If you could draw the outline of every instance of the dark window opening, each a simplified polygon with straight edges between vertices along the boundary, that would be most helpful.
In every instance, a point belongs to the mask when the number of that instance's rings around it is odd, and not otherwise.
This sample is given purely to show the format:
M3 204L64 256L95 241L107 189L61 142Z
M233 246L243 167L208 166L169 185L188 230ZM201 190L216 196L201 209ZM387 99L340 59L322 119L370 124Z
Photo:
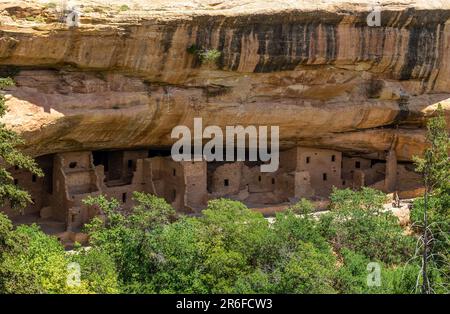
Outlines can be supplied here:
M32 182L36 182L37 178L37 177L34 173L32 176Z
M271 180L272 184L275 184L275 179L273 177Z
M72 169L76 167L77 166L77 162L70 162L69 164L69 168L73 168Z
M176 177L176 169L173 169L173 173L172 171L174 177L175 175Z
M359 169L361 165L360 166L360 161L356 161L355 164L355 168Z
M14 185L18 185L19 182L18 179L14 179Z
M19 170L19 167L17 166L13 167L16 169L14 170Z
M306 162L307 164L310 163L310 157L306 157Z
M229 186L229 181L230 180L226 179L224 181L224 186Z
M323 181L326 181L327 179L327 174L325 173L323 173Z
M169 149L150 149L148 152L148 157L169 156L171 156L171 150ZM181 147L179 152L182 154L183 152L182 147Z
M261 176L259 176L258 179L258 181L261 181Z
M335 155L332 155L331 157L331 161L334 162L335 162Z
M126 203L127 199L127 193L123 193L122 196L122 203Z
M346 183L345 179L343 182L342 180L342 184L345 185Z
M92 153L94 166L103 165L105 173L109 171L109 161L108 152L104 151L95 151L93 152Z
M133 165L133 161L132 160L128 160L128 169L132 169Z

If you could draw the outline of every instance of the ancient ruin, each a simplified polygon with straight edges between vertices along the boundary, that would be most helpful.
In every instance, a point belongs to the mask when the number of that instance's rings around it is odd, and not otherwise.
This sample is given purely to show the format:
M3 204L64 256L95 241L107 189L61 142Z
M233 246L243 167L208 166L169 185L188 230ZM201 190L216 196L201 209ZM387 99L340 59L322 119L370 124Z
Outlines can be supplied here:
M204 2L130 1L130 11L120 11L113 1L101 10L93 10L101 1L83 2L77 26L68 26L60 21L60 11L34 0L0 3L0 76L12 76L16 84L4 90L8 111L2 122L21 134L26 140L23 150L36 158L45 175L42 179L17 169L10 169L16 183L31 193L34 202L20 212L2 208L17 222L38 222L50 232L77 231L99 212L83 203L83 198L102 194L118 199L125 209L133 205L132 191L142 191L163 197L179 211L188 214L198 214L211 199L223 197L239 200L257 211L272 207L282 208L303 198L324 202L334 187L356 189L365 186L396 193L402 198L415 197L421 190L420 177L415 171L411 160L425 149L425 124L440 103L449 119L450 101L450 4L415 0L415 9L410 9L409 0L382 5L381 27L365 24L371 1L358 1L358 7L350 1L335 0L313 5L311 1L279 1L275 4L262 0L237 6L235 1ZM261 173L259 161L190 161L176 162L170 157L171 131L177 125L191 126L194 117L202 117L205 125L216 125L224 129L227 125L276 125L280 127L280 162L277 172ZM217 50L219 57L208 63L197 52Z
M290 204L302 198L317 200L326 199L333 187L358 189L363 186L373 187L386 192L400 191L403 183L420 189L420 177L407 165L398 164L393 151L385 153L384 159L372 159L343 156L341 152L333 150L304 147L297 147L280 152L280 168L275 173L261 173L258 163L245 161L229 162L184 161L175 163L170 156L151 156L159 153L152 150L112 150L59 153L39 157L38 162L47 175L42 179L20 170L11 169L16 183L30 191L34 202L21 212L5 208L8 214L21 220L27 219L55 224L64 230L79 231L82 225L100 213L81 201L87 197L103 194L115 198L121 202L124 209L130 208L133 204L132 191L139 191L153 194L162 197L178 211L188 214L196 214L205 208L208 200L223 197L239 200L250 207L260 208Z

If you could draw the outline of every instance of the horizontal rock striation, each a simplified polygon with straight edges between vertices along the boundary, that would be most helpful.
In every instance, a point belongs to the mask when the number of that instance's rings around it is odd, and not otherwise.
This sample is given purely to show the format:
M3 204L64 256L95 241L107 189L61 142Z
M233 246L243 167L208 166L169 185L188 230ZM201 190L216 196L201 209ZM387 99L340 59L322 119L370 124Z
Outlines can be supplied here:
M14 72L17 85L7 91L9 113L3 120L27 138L26 150L35 156L64 151L148 147L169 147L173 142L169 134L175 125L192 125L193 117L202 117L205 125L279 125L281 143L284 149L298 145L335 149L351 154L384 156L394 142L398 160L409 161L425 148L424 124L440 102L449 113L450 105L450 6L439 9L423 6L413 7L395 3L382 7L380 27L369 27L365 21L370 8L357 9L348 3L334 1L335 7L285 7L238 12L238 6L218 10L192 9L183 15L177 10L119 12L112 7L106 7L103 12L84 13L79 27L70 28L57 20L57 11L33 3L0 4L0 63L4 73ZM216 49L221 53L216 65L207 65L197 56L200 49Z

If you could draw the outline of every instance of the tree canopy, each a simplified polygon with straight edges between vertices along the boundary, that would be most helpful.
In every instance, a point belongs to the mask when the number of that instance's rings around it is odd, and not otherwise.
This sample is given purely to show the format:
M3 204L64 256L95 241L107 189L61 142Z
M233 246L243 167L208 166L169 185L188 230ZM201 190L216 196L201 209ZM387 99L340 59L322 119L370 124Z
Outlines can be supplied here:
M32 200L28 192L22 189L15 184L11 173L7 171L7 168L14 167L27 170L36 175L42 177L44 173L39 168L33 158L29 157L22 153L18 147L24 143L23 139L15 132L7 128L5 124L0 122L0 207L7 203L13 208L22 208L33 201ZM10 77L6 78L0 78L0 118L2 118L7 112L5 97L2 92L3 89L14 85L14 81Z

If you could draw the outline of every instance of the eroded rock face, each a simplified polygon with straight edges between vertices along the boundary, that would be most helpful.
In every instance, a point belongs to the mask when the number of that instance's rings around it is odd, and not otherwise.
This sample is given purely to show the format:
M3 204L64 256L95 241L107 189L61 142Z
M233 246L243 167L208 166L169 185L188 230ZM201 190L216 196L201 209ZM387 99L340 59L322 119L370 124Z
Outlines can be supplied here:
M282 148L289 148L298 145L339 150L351 154L372 156L382 159L394 142L398 161L409 161L425 148L424 124L440 102L447 112L450 111L450 4L434 1L406 1L402 4L392 1L382 7L381 27L369 27L365 21L370 7L330 0L329 5L314 6L308 1L295 2L281 1L276 8L261 0L250 6L237 1L197 4L187 3L185 9L159 0L165 12L133 0L130 11L122 12L112 5L95 11L101 1L86 4L80 26L70 28L57 21L58 11L33 2L1 3L0 63L9 71L16 67L15 86L7 91L9 111L3 121L27 138L26 150L35 156L64 151L149 147L169 147L173 142L169 134L176 125L192 125L194 117L203 117L203 125L279 125ZM216 49L222 53L216 65L204 65L199 59L195 49Z

